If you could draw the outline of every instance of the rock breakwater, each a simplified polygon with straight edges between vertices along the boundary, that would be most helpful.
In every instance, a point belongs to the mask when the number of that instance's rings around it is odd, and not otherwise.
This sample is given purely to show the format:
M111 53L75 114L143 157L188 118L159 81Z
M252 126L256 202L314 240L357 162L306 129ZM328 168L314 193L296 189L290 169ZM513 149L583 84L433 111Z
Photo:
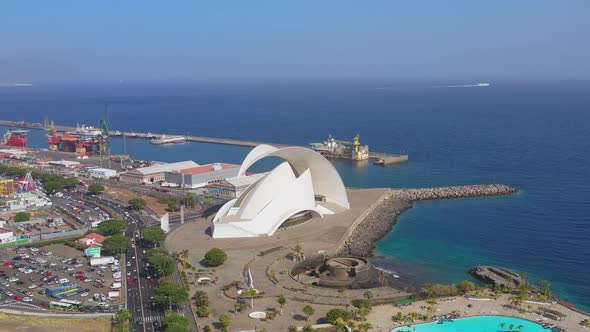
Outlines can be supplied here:
M488 185L477 185L423 188L413 188L391 189L386 196L357 226L352 232L350 236L344 243L339 250L339 255L346 255L360 257L371 257L375 248L375 243L388 234L391 229L396 222L398 216L406 210L412 207L413 202L421 200L453 199L460 198L489 196L508 195L518 192L518 189L513 187L499 184L492 184Z

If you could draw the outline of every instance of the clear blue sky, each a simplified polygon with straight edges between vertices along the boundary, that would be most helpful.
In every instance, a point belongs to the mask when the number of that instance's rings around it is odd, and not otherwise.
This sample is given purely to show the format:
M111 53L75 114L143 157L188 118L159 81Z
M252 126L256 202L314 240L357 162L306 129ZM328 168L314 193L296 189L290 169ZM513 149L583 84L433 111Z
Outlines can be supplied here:
M490 80L501 78L569 78L590 79L590 0L496 0L492 1L410 0L331 1L327 0L189 1L98 1L62 0L40 1L2 1L0 8L0 82L189 80L312 79L374 78L399 79L437 78Z

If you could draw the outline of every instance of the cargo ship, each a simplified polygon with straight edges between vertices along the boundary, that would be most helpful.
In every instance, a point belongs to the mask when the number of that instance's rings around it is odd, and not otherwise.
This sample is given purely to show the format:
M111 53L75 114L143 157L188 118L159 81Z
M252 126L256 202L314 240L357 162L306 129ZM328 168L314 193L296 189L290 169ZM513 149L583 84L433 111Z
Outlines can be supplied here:
M22 148L27 146L27 136L28 130L8 130L4 135L4 144L8 146L17 147L18 147Z
M187 139L183 136L169 136L163 135L159 138L155 138L149 141L153 144L156 145L176 144L185 143Z

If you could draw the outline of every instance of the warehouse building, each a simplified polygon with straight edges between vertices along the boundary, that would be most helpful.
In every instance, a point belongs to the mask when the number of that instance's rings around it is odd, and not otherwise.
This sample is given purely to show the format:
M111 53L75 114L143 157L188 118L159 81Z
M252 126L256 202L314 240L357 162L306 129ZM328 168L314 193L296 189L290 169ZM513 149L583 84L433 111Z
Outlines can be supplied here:
M138 168L120 174L120 181L122 182L134 184L146 184L160 182L165 182L165 173L176 171L197 167L200 165L192 161L182 161L184 162L168 163L148 167Z
M214 163L186 169L169 172L165 173L165 182L170 183L183 188L198 188L206 186L213 183L218 182L227 178L236 177L239 171L239 165L220 163Z

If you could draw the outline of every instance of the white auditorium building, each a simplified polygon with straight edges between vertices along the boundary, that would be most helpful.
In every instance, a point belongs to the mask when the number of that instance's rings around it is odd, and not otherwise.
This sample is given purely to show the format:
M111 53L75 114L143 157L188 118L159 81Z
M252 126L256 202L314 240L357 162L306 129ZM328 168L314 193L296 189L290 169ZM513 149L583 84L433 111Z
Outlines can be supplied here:
M339 174L332 164L320 154L310 149L299 147L278 148L268 145L259 145L248 154L240 167L238 177L245 176L247 170L256 162L267 157L278 157L284 161L251 185L236 198L229 201L219 210L213 220L212 233L213 238L236 238L270 236L274 234L280 226L291 218L299 216L303 213L310 213L319 217L344 211L349 209L349 203L345 187Z

